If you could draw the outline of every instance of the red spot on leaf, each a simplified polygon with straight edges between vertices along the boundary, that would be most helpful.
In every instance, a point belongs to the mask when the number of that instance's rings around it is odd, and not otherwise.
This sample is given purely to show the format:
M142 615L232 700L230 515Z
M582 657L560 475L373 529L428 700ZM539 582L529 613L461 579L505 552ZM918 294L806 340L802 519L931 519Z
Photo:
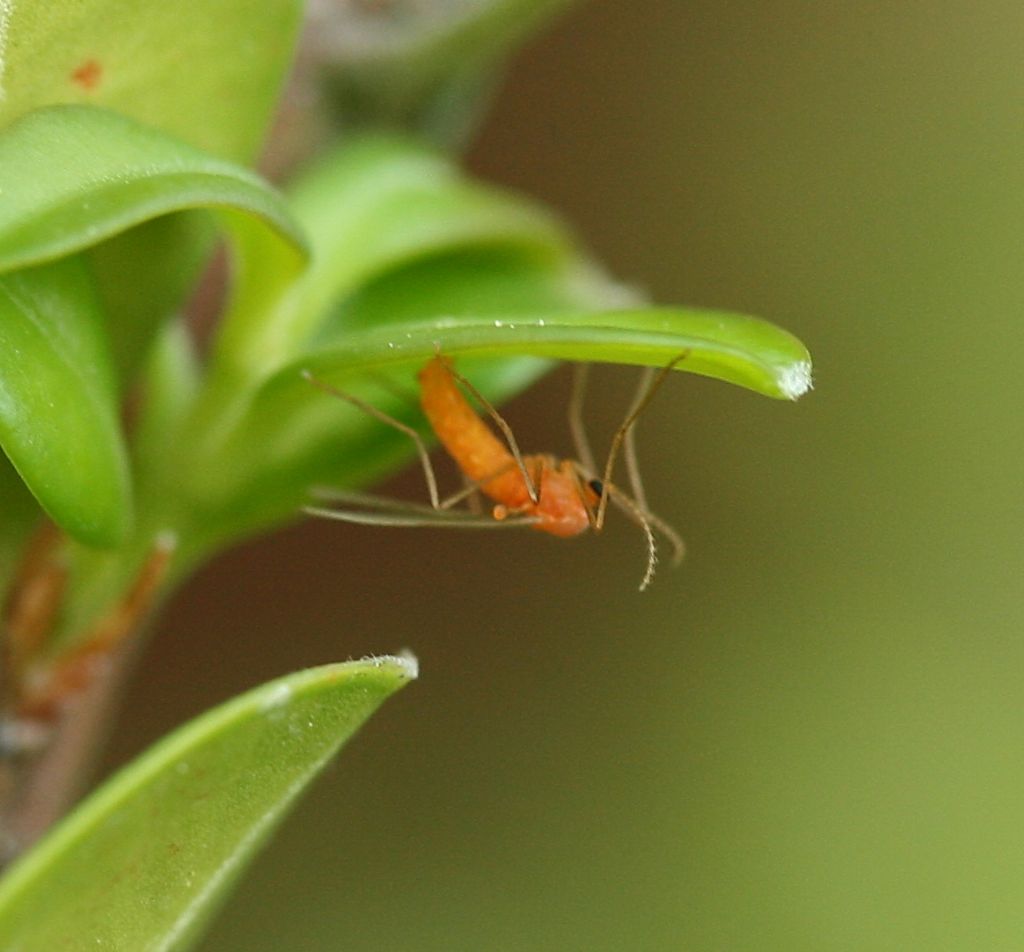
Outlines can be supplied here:
M99 84L102 78L103 69L100 63L94 59L90 59L85 61L74 70L71 74L71 80L82 88L88 91L94 90Z

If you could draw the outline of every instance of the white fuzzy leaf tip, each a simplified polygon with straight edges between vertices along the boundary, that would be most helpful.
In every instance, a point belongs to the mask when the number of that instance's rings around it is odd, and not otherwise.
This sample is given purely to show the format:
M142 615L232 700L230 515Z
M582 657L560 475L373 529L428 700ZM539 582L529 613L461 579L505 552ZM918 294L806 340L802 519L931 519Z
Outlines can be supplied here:
M788 399L795 400L813 388L812 367L810 361L802 361L788 365L780 372L777 379L777 383L780 391Z

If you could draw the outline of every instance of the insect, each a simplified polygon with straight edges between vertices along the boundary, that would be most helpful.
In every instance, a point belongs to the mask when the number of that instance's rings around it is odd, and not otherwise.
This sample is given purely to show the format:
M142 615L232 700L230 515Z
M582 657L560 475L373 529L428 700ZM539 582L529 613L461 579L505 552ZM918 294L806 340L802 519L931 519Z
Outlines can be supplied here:
M669 541L677 564L685 548L676 530L648 510L638 468L633 437L635 423L671 370L688 355L684 351L659 371L645 370L632 406L614 435L604 467L599 473L581 420L588 367L576 364L569 420L578 458L561 459L549 454L522 454L510 426L491 404L455 367L451 359L439 352L419 371L420 405L437 438L461 470L467 487L442 500L427 448L418 431L350 393L343 392L304 371L303 376L315 386L406 434L414 441L425 476L431 506L388 500L361 494L323 490L318 495L336 502L361 506L360 510L305 507L308 514L362 524L401 526L445 526L469 528L527 527L563 538L603 528L609 503L643 529L647 543L647 565L639 590L645 590L653 578L657 561L655 529ZM494 502L489 519L479 511L453 508L463 501L475 502L479 492ZM618 456L623 455L633 494L627 494L612 481ZM469 403L466 393L479 405L501 433L500 438Z

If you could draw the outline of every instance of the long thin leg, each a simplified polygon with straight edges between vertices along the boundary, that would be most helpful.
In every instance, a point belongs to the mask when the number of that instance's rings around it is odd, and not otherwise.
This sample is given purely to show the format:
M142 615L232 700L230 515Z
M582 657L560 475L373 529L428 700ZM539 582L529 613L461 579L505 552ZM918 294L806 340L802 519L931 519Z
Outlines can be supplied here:
M529 527L534 525L540 520L536 517L511 514L509 518L501 520L460 511L436 510L428 506L354 493L336 493L335 501L360 508L331 508L312 506L303 507L303 511L308 515L362 525L401 527L468 528L479 529Z
M622 452L633 498L641 510L649 512L647 501L639 468L636 450L636 425L634 424L626 433L623 443ZM629 411L630 414L634 413L651 385L655 372L653 367L645 367L641 373L634 399Z
M583 420L583 406L590 368L589 364L576 363L573 367L573 382L568 411L568 422L580 466L575 468L578 494L587 514L591 528L597 528L596 510L587 504L585 490L588 479L598 472ZM646 512L648 507L636 455L635 425L627 429L623 443L622 450L635 503L640 510ZM649 389L655 372L654 368L644 367L628 415L635 414Z
M464 487L440 500L438 504L427 507L403 500L392 500L392 508L400 510L413 509L441 512L450 511L460 502L477 494L486 483L502 475L516 464L511 463L498 469L480 481L473 481L464 476ZM369 500L378 508L387 508L384 498L359 493L347 490L340 490L329 487L314 487L311 494L315 497L327 501L338 501ZM473 512L481 515L482 510L478 507Z
M634 404L627 416L614 435L605 467L602 480L605 485L610 484L615 463L625 438L637 419L646 408L670 372L677 364L688 356L689 351L684 351L658 372L646 390ZM602 528L607 508L609 493L603 493L598 507L596 528Z
M590 368L589 364L576 363L573 367L573 381L568 410L568 422L578 460L587 472L594 476L597 472L596 462L588 439L583 421L583 404Z
M424 474L431 505L435 509L441 508L436 477L423 439L416 430L357 397L342 391L320 380L307 370L302 370L301 375L313 385L326 393L349 403L382 423L389 425L408 436L414 441Z
M516 462L523 476L531 502L536 504L540 498L539 489L525 464L517 442L511 428L497 410L476 388L472 383L459 373L455 369L451 362L447 361L447 369L452 375L480 405L492 419L503 435Z
M350 507L362 507L385 512L412 513L427 515L435 515L444 510L436 510L429 505L364 493L352 490L341 490L329 487L315 487L310 495L324 503L338 504ZM314 510L326 509L326 506L312 506Z

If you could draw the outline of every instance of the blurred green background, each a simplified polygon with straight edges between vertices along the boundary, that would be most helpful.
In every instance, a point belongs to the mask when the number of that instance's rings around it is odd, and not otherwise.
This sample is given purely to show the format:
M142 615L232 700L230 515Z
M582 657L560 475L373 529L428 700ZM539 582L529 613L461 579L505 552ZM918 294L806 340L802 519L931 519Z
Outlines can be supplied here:
M1018 1L859 3L592 0L579 6L519 57L470 158L476 172L538 195L562 211L613 271L664 300L751 311L801 335L816 356L817 391L792 407L685 374L672 380L641 425L640 442L651 505L683 531L691 550L681 570L663 569L648 595L634 591L643 569L643 538L628 523L571 543L518 533L453 534L308 524L224 556L177 596L132 690L108 763L120 762L185 718L255 683L306 664L410 646L422 659L422 680L386 706L299 808L214 927L204 950L424 950L1014 950L1024 948L1024 615L1021 606L1023 456L1018 384L1024 292L1024 74ZM566 450L567 375L561 371L507 409L526 449ZM605 368L589 414L602 435L615 426L632 389L631 372ZM384 489L420 499L421 479L413 472Z

